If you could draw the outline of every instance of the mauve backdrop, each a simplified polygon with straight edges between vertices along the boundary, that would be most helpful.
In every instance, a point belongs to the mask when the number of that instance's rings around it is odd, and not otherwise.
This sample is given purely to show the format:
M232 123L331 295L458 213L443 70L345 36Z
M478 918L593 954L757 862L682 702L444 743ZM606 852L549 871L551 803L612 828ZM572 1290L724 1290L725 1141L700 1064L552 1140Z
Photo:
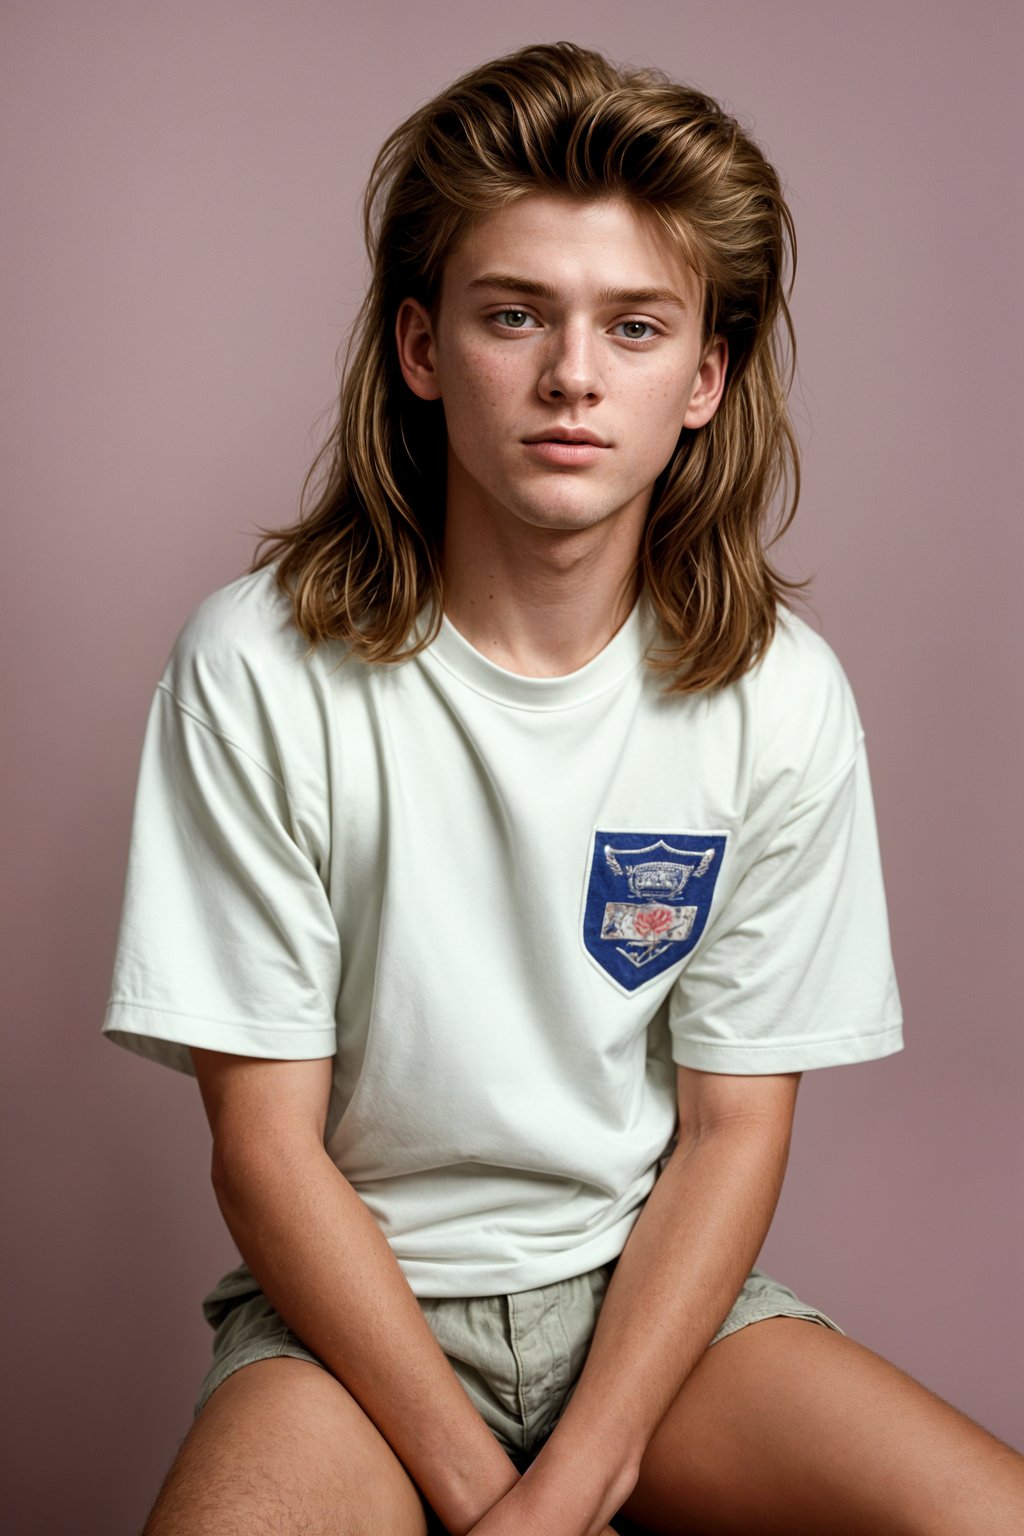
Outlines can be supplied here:
M878 1350L1003 1436L1021 1445L1021 1037L1016 996L1022 920L1018 671L1020 332L1012 315L1020 284L1021 228L1009 198L1018 171L1021 10L1015 3L599 3L438 4L181 0L6 3L3 16L4 400L7 703L5 992L15 1044L7 1071L7 1378L14 1381L3 1481L7 1529L25 1536L136 1532L186 1426L211 1343L198 1299L236 1258L208 1185L208 1131L195 1084L100 1040L119 910L135 775L148 702L175 634L197 601L246 566L256 525L290 520L364 275L356 203L375 147L400 118L466 67L526 42L567 37L690 79L739 110L785 175L800 236L798 421L807 459L803 506L783 559L788 570L816 574L813 617L846 663L868 731L908 1049L884 1061L804 1076L788 1184L761 1262Z

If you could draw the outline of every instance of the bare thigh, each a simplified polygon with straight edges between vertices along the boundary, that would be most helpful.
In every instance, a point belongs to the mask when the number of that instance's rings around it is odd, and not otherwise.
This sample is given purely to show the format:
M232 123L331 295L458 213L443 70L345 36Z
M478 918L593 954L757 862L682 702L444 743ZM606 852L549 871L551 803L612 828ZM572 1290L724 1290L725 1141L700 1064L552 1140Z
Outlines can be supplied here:
M418 1491L389 1446L349 1393L333 1376L307 1361L280 1357L257 1361L234 1372L213 1393L192 1426L165 1481L142 1536L426 1536L426 1516Z
M893 1365L845 1335L799 1319L780 1317L756 1322L724 1338L706 1351L653 1436L625 1514L664 1536L888 1536L1017 1536L1024 1531L1024 1457Z

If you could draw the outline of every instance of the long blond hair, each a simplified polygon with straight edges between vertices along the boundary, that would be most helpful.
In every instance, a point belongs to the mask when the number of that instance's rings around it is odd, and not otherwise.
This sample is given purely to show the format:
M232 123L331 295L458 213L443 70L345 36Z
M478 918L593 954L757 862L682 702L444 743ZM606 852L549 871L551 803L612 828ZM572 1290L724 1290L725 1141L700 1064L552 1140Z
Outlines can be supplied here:
M365 192L364 224L373 277L349 340L336 421L306 479L297 523L263 533L250 570L277 562L276 580L292 601L295 623L310 645L336 638L369 663L398 662L431 641L441 621L446 442L441 406L415 398L399 372L393 333L398 306L411 296L435 313L445 260L473 223L531 191L558 192L581 200L618 195L666 229L705 287L704 336L725 336L729 350L727 382L719 410L704 428L683 431L672 460L655 484L640 553L640 580L661 624L662 646L649 660L681 692L715 688L736 679L757 660L774 633L778 604L797 588L770 565L765 551L792 519L799 491L799 455L786 404L795 352L787 296L795 263L795 237L777 174L747 132L712 99L655 71L618 69L600 54L567 42L529 47L471 71L395 129L379 152Z

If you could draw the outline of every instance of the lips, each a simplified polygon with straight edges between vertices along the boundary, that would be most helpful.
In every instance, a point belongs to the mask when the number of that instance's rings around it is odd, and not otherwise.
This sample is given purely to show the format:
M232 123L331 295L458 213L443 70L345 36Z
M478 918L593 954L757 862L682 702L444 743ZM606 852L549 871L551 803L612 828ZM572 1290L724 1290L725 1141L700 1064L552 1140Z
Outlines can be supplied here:
M610 451L610 445L596 434L581 428L566 428L555 426L522 440L524 453L534 463L558 472L586 471L602 462L605 454Z
M526 444L556 443L589 445L600 448L609 446L606 440L583 428L555 426L522 439Z

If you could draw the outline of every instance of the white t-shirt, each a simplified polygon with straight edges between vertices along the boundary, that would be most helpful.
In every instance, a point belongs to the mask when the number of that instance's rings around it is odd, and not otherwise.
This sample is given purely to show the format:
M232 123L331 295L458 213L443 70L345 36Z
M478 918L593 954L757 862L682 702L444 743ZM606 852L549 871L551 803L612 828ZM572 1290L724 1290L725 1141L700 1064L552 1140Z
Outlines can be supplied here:
M120 1045L189 1073L188 1045L264 1058L335 1058L325 1146L382 1227L414 1291L421 1296L498 1294L548 1284L605 1263L621 1251L675 1132L675 1062L714 1073L778 1073L862 1061L900 1050L902 1037L862 731L847 681L828 646L798 618L784 614L767 656L739 682L713 695L670 695L642 660L652 635L641 604L598 657L564 678L527 679L490 664L448 623L423 655L393 667L369 667L330 644L310 656L266 568L213 593L184 626L156 691L143 749L113 987L103 1029Z

